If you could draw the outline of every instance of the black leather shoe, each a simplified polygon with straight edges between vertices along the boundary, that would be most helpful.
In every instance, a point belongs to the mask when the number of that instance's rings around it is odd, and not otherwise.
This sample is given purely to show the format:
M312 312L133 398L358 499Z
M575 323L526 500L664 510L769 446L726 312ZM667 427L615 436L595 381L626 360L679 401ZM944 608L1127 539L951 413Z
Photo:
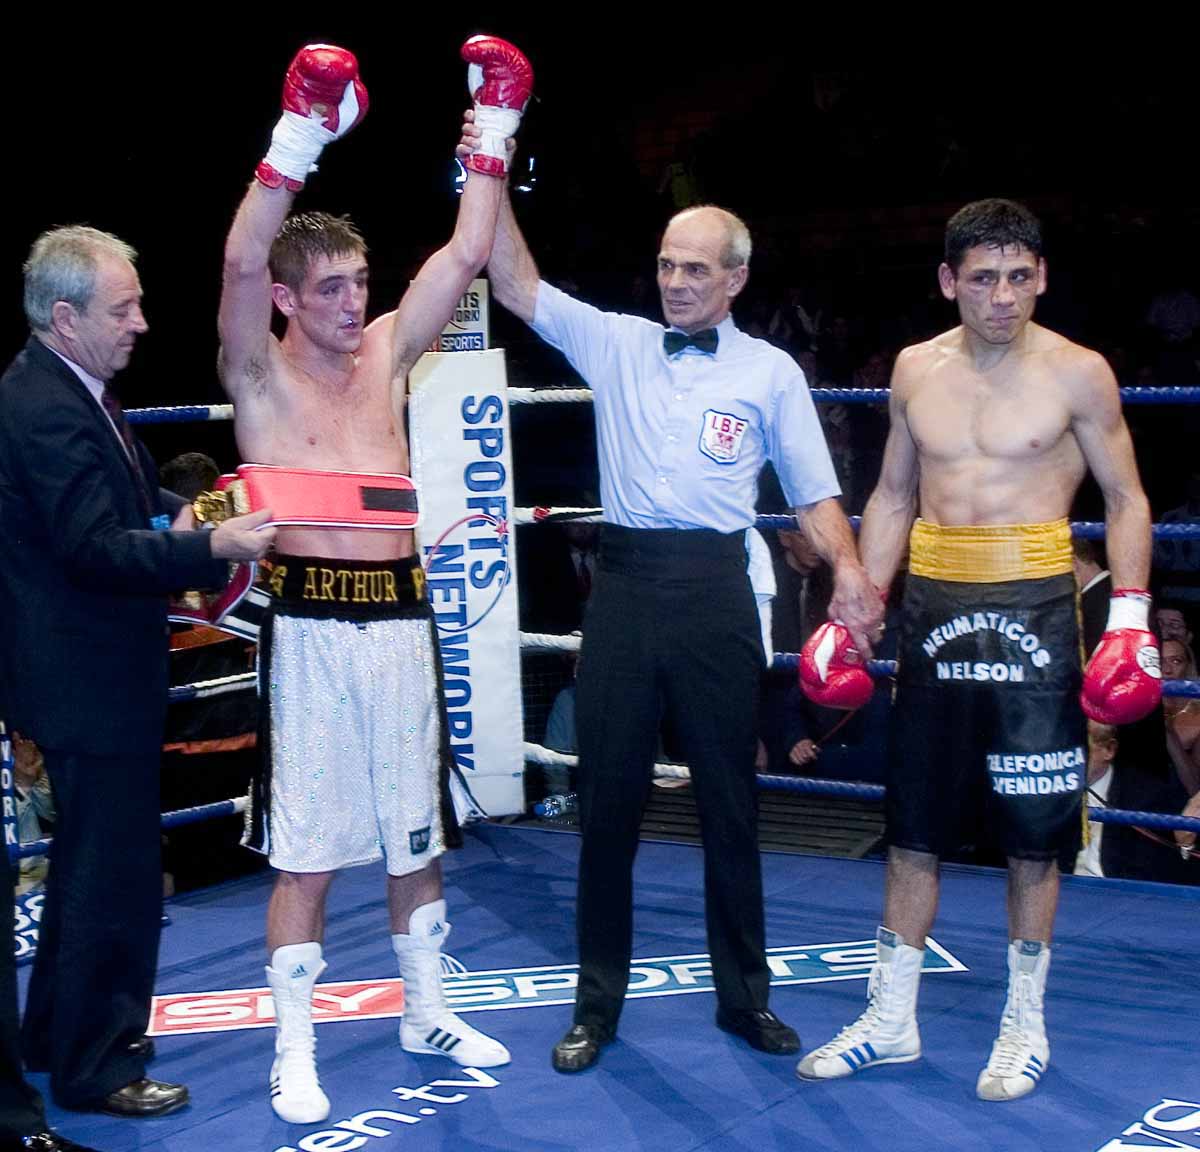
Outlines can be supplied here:
M572 1073L581 1071L593 1065L598 1058L601 1048L612 1041L612 1034L599 1025L583 1024L575 1024L555 1046L552 1053L552 1067L560 1073Z
M143 1117L164 1115L182 1107L190 1100L187 1086L164 1083L144 1078L132 1082L109 1094L94 1106L94 1110L121 1117Z
M794 1054L800 1052L800 1041L796 1032L768 1010L730 1012L718 1007L716 1018L717 1026L725 1031L742 1037L754 1049L775 1055Z
M39 1152L95 1152L95 1150L86 1147L50 1130L45 1131L24 1137L19 1147Z

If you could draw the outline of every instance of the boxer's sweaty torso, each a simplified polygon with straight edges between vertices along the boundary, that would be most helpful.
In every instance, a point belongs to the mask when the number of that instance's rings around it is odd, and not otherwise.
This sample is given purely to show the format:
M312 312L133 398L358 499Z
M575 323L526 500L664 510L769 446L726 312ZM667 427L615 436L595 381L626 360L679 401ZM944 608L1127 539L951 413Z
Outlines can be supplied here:
M240 401L236 429L239 451L246 461L287 467L408 474L409 454L405 425L405 383L393 388L389 314L367 327L351 373L319 378L290 361L280 346L273 343L267 377L251 402ZM388 531L280 528L277 549L286 553L360 560L391 560L414 554L412 531Z

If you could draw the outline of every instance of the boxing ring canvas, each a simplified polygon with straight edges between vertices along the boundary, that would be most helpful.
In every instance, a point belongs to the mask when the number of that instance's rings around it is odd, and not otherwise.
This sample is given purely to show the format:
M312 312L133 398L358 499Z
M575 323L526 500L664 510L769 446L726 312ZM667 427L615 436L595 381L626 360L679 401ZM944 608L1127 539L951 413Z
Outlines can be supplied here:
M154 1077L190 1085L191 1107L162 1119L134 1121L50 1110L51 1122L72 1137L103 1149L370 1152L406 1149L521 1152L850 1149L922 1150L1200 1148L1200 982L1196 977L1200 893L1196 889L1065 877L1047 996L1052 1065L1035 1093L1014 1103L990 1104L976 1100L973 1087L995 1034L1004 995L1004 873L947 866L918 1006L924 1057L828 1084L799 1083L794 1057L766 1057L717 1029L705 962L701 852L692 846L644 843L636 863L635 972L618 1039L590 1072L564 1077L550 1069L549 1050L569 1024L574 971L574 880L579 838L567 832L476 824L463 851L444 857L453 930L446 946L458 972L444 979L452 1002L513 1051L512 1064L485 1072L402 1051L396 1039L400 995L386 931L381 866L340 873L330 895L325 974L317 1027L319 1070L333 1107L328 1122L288 1127L271 1113L266 1087L274 1034L263 974L262 919L271 880L265 873L173 899L159 967ZM774 1010L800 1031L806 1049L824 1042L861 1011L884 874L882 863L769 853L763 857Z

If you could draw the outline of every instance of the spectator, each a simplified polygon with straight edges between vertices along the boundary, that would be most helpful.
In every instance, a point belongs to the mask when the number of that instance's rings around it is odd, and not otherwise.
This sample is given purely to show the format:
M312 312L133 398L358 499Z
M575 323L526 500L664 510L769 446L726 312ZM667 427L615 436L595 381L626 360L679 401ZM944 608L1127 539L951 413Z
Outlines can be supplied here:
M578 653L570 656L571 682L559 690L555 697L550 710L542 743L547 749L573 755L577 750L575 722L575 677L578 666ZM562 794L573 791L574 787L570 767L563 765L544 765L541 772L546 795Z
M1188 573L1194 578L1200 570L1200 539L1157 539L1154 545L1153 564L1157 575L1163 572L1175 574ZM1185 502L1164 512L1160 518L1162 525L1172 524L1200 526L1200 471L1193 471L1188 479Z
M1197 838L1196 833L1190 830L1177 829L1174 833L1177 843L1184 849L1188 850L1187 855L1190 860ZM1190 797L1180 814L1186 817L1200 819L1200 791Z
M1193 634L1183 609L1170 603L1163 603L1154 608L1153 619L1161 640L1178 640L1190 647L1193 639Z
M160 469L160 482L163 487L189 501L194 501L199 494L213 489L221 473L219 467L211 457L199 452L185 452L166 462Z
M1089 656L1102 636L1106 626L1112 589L1111 576L1107 568L1103 544L1095 541L1074 536L1072 542L1073 564L1079 589L1082 624L1082 641L1085 653Z
M776 593L773 609L772 635L776 651L797 653L815 629L826 619L829 600L832 593L832 572L816 551L806 534L800 530L780 529L777 535L781 550L774 562Z
M17 731L12 736L14 797L17 817L18 839L23 844L40 840L52 828L55 817L54 800L42 753L34 741L26 739ZM48 858L44 855L21 858L16 893L20 895L42 889L48 872Z
M536 525L517 536L520 610L521 625L528 631L562 634L577 631L581 628L585 609L590 596L595 567L598 524L579 521L567 521ZM591 494L584 493L581 498L585 507L594 507L598 503Z
M1151 336L1151 355L1156 376L1167 386L1185 386L1195 384L1197 377L1196 350L1196 334L1200 326L1200 298L1182 284L1176 283L1168 286L1152 299L1146 315L1146 324Z
M1200 790L1200 699L1175 695L1164 698L1163 709L1167 724L1168 749L1180 781L1189 797ZM1195 657L1190 647L1181 640L1171 639L1162 641L1162 674L1164 679L1196 679L1197 672Z
M1114 763L1118 751L1117 728L1088 720L1088 746L1087 787L1088 795L1106 806L1113 777ZM1104 823L1089 820L1083 845L1076 855L1073 872L1077 875L1103 876L1101 849Z

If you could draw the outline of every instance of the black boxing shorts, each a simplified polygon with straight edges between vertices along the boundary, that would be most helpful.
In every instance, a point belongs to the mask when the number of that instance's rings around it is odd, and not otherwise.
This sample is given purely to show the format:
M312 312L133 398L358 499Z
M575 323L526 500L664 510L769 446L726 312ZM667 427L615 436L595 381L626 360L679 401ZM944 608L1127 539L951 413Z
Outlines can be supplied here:
M1070 531L1066 520L1034 525L942 527L918 519L912 531L910 571L905 587L886 794L887 839L890 846L949 857L972 845L991 844L1007 857L1048 861L1077 837L1087 758L1086 722L1078 701L1081 673L1076 582L1072 571Z

